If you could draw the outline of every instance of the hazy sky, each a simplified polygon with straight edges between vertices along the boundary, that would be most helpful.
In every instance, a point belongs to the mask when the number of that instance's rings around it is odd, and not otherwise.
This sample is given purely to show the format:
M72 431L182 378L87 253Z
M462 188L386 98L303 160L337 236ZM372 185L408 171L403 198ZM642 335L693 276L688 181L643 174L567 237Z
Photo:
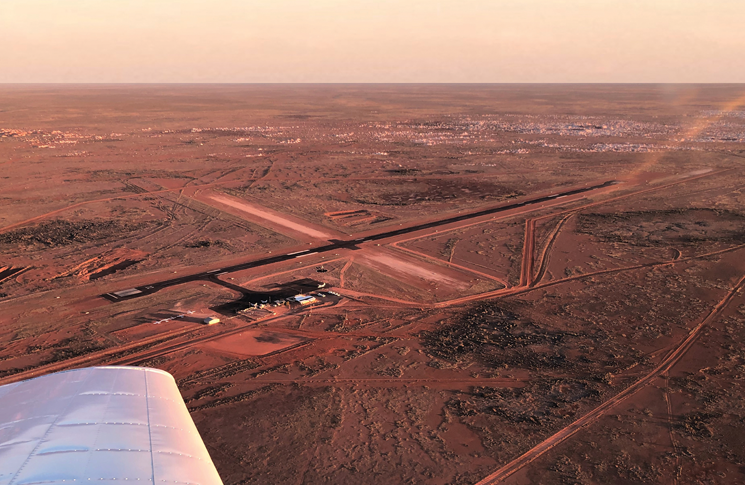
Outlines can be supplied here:
M0 82L745 82L745 0L239 0L2 0L0 6Z

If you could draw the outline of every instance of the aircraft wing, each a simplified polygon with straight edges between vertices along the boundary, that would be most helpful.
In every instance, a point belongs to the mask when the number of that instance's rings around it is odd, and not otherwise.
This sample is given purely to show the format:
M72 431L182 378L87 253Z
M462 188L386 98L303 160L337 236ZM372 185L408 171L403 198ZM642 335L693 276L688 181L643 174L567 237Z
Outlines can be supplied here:
M121 485L124 481L157 484L218 485L222 482L181 397L173 377L166 372L155 369L132 367L93 367L52 374L0 387L0 485L67 485L81 483Z

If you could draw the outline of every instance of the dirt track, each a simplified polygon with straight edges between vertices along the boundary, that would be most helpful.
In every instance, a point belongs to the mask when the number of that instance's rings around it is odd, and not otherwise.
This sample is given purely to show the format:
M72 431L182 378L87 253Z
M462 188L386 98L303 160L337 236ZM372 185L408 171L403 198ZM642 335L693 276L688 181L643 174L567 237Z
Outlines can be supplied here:
M533 277L534 254L535 250L535 219L530 219L526 222L523 246L523 256L521 265L520 286L531 286Z

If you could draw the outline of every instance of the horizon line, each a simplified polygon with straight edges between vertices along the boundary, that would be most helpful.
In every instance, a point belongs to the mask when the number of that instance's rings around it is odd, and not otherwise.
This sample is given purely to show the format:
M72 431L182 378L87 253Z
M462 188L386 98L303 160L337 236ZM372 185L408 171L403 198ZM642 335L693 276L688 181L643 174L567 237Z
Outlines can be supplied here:
M737 86L745 85L745 81L739 82L658 82L654 81L634 82L604 82L580 81L558 82L426 82L336 82L185 82L177 81L175 82L0 82L0 86L140 86L174 85L193 86L218 86L222 85L241 86L260 85L264 86L277 85L305 85L309 86L336 85L367 85L374 86L397 85L479 85L486 86L509 85L679 85L683 86L708 85L716 86L721 85Z

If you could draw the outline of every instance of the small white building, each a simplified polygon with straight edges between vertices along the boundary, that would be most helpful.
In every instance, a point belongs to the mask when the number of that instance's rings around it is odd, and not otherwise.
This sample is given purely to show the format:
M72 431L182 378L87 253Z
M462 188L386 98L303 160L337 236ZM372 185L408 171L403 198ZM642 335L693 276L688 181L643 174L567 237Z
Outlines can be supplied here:
M300 294L302 295L295 295L294 300L298 303L302 305L308 305L313 303L317 301L315 297L314 296L304 295Z

